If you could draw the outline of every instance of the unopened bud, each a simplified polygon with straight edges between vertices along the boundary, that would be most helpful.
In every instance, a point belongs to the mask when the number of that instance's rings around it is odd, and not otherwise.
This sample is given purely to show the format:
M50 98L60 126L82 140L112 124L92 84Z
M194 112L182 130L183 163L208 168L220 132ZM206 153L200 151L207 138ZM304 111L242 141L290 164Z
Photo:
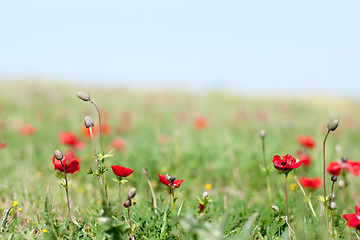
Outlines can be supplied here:
M266 131L265 130L261 130L259 135L260 135L261 138L265 138L266 136Z
M95 124L93 119L89 116L85 116L84 120L86 128L94 127L94 123Z
M279 207L275 205L272 205L272 210L275 212L279 212Z
M63 153L59 150L58 149L54 151L55 158L58 160L62 160L63 158Z
M335 148L336 153L339 154L340 154L342 149L341 148L338 144Z
M335 202L331 202L330 204L330 208L333 210L337 209L336 208L336 203Z
M339 124L339 120L338 119L334 119L330 121L327 125L327 127L329 131L333 131L337 129L335 128L337 128Z
M204 199L208 198L209 194L206 190L204 193L203 191L203 197Z
M81 100L85 101L89 101L91 98L90 94L86 92L79 91L78 93L77 91L77 95Z
M123 205L124 207L129 208L132 204L130 199L127 199L125 203Z
M128 198L128 199L132 199L136 194L136 188L130 188L127 194Z
M331 181L336 182L337 181L337 177L338 176L334 175L331 177Z
M166 175L166 180L172 183L173 182L175 181L175 178L168 173Z
M345 186L345 181L341 179L341 180L338 181L338 187L340 188L344 188Z

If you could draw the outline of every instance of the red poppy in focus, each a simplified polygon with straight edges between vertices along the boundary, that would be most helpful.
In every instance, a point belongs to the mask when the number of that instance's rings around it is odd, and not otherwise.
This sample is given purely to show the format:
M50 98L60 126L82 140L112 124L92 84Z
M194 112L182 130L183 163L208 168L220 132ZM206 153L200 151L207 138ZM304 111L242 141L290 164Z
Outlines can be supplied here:
M1 144L0 142L0 149L2 149L6 147L7 145L7 143L6 142L2 142Z
M345 214L341 216L347 221L347 225L354 228L359 228L360 222L360 208L359 206L355 206L355 214Z
M279 155L274 156L273 159L274 167L280 171L280 173L284 173L286 174L292 170L301 166L302 162L301 161L297 161L292 155L288 154L286 155L284 155L282 159Z
M207 127L208 123L206 118L202 117L199 117L194 120L194 125L195 129L199 130L203 130Z
M116 166L111 166L112 169L115 175L119 177L127 177L133 173L134 171L132 169L123 167L118 165L114 165Z
M297 154L299 156L299 160L305 165L303 166L310 166L311 164L311 156L305 152L301 151L298 151Z
M109 135L111 131L111 129L109 125L107 124L102 124L102 134L105 135ZM83 136L87 138L91 138L91 135L89 129L84 126L83 125L82 130ZM100 125L96 124L95 125L92 129L93 136L97 136L99 133L99 126Z
M312 190L314 190L318 188L321 184L321 179L318 177L313 178L313 179L307 177L303 177L299 179L300 181L303 186Z
M351 160L348 160L344 158L342 158L341 161L334 162L330 162L327 168L327 171L332 175L339 175L342 170L345 170L355 175L355 176L359 176L360 174L360 162Z
M184 181L184 179L180 180L178 179L172 182L172 184L166 179L166 175L162 175L158 174L160 182L164 184L165 185L170 187L171 185L176 188L179 188L180 186Z
M72 132L68 131L69 132L61 132L59 136L60 141L64 144L67 145L71 146L75 148L83 148L85 145L85 143L79 140L76 135Z
M30 124L24 124L20 129L20 134L23 135L33 135L35 132L36 131L34 126Z
M80 168L80 158L76 156L75 156L74 152L70 151L65 154L62 160L62 164L61 165L61 161L56 159L54 154L52 161L53 165L54 163L55 170L60 170L58 171L64 172L63 166L64 164L67 175L69 172L70 174L78 172Z
M310 136L306 136L298 135L297 138L298 143L303 146L309 148L313 148L315 145L315 143L312 137Z
M111 142L111 146L115 149L122 151L126 150L126 143L123 138L117 137L119 138L114 138Z

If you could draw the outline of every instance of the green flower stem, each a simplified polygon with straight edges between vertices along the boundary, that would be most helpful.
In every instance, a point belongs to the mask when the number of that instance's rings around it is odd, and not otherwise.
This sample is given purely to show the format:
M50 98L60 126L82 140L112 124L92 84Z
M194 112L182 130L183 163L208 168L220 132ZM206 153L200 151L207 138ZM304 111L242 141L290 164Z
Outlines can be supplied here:
M323 203L324 207L324 211L325 219L328 230L329 230L328 221L327 207L326 194L326 187L325 170L326 166L325 155L325 144L328 136L330 132L330 130L328 130L326 135L324 139L323 146L323 181L324 195L324 199Z
M119 217L120 219L121 211L121 179L119 182L119 195L118 193L119 199Z
M290 234L290 230L289 217L288 202L288 198L287 183L287 177L288 173L285 173L285 185L286 201L286 209L287 215L286 222L289 229L289 236Z
M61 159L60 162L64 171L65 182L65 186L67 201L67 206L70 220L71 226L71 235L72 235L74 231L73 228L73 223L71 215L69 199L69 195L68 190L69 186L66 173L66 169Z
M172 201L174 212L176 212L175 199L174 191L175 189L171 186L169 187L170 193L170 197L171 195L170 199L172 199Z
M128 216L130 229L131 235L131 239L134 240L135 240L135 238L133 232L131 219L130 214L130 207L126 208L128 209Z
M266 160L265 155L265 141L263 137L262 139L262 148L263 156L264 166L266 174L267 190L268 195L269 199L270 205L272 205L271 188L269 180L269 172L267 168Z
M307 196L303 188L298 179L296 175L294 175L294 178L295 180L302 192L305 197L306 201L307 201L310 208L314 216L314 217L318 217L317 216L315 212L311 202L311 198Z

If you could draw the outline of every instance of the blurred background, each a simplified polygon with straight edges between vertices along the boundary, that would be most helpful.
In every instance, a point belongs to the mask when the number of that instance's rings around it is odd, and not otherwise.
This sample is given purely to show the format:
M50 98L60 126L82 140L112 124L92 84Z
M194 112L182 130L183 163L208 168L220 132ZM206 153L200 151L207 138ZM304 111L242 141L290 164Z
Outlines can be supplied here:
M208 0L188 1L88 1L47 1L43 0L25 1L2 0L0 4L0 83L12 81L48 81L107 87L116 86L134 89L182 89L192 91L222 90L245 94L283 96L327 95L358 99L360 70L360 34L358 30L360 1L341 1L221 1Z

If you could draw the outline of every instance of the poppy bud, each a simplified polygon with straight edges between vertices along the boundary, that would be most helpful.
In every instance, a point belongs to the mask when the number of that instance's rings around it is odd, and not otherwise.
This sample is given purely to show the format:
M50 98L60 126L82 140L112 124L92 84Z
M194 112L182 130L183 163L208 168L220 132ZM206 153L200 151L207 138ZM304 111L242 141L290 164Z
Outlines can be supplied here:
M279 207L275 205L272 205L272 210L275 212L279 212Z
M338 119L334 119L330 121L327 125L327 127L329 131L333 131L337 129L335 128L337 128L339 124L339 120Z
M84 120L86 128L94 127L94 120L89 116L85 116Z
M91 98L90 94L86 92L79 91L78 93L77 91L77 95L81 100L85 101L89 101Z
M56 159L58 160L62 160L63 158L63 154L60 150L56 149L58 150L55 150L54 154Z
M208 198L209 194L206 190L204 193L203 191L203 197L204 199Z
M338 176L334 175L331 177L331 181L336 182L337 181L337 177Z
M127 199L125 203L123 205L124 207L129 208L132 204L131 205L131 200L129 199Z
M127 194L128 198L128 199L132 199L136 194L136 188L130 188Z
M336 203L335 202L331 202L330 204L330 208L333 210L337 209L336 208Z
M345 186L345 181L343 180L339 180L338 185L339 188L344 188Z
M335 148L336 153L340 154L341 152L341 148L338 144Z
M265 130L261 130L259 135L260 135L261 138L265 138L266 136L266 131Z

